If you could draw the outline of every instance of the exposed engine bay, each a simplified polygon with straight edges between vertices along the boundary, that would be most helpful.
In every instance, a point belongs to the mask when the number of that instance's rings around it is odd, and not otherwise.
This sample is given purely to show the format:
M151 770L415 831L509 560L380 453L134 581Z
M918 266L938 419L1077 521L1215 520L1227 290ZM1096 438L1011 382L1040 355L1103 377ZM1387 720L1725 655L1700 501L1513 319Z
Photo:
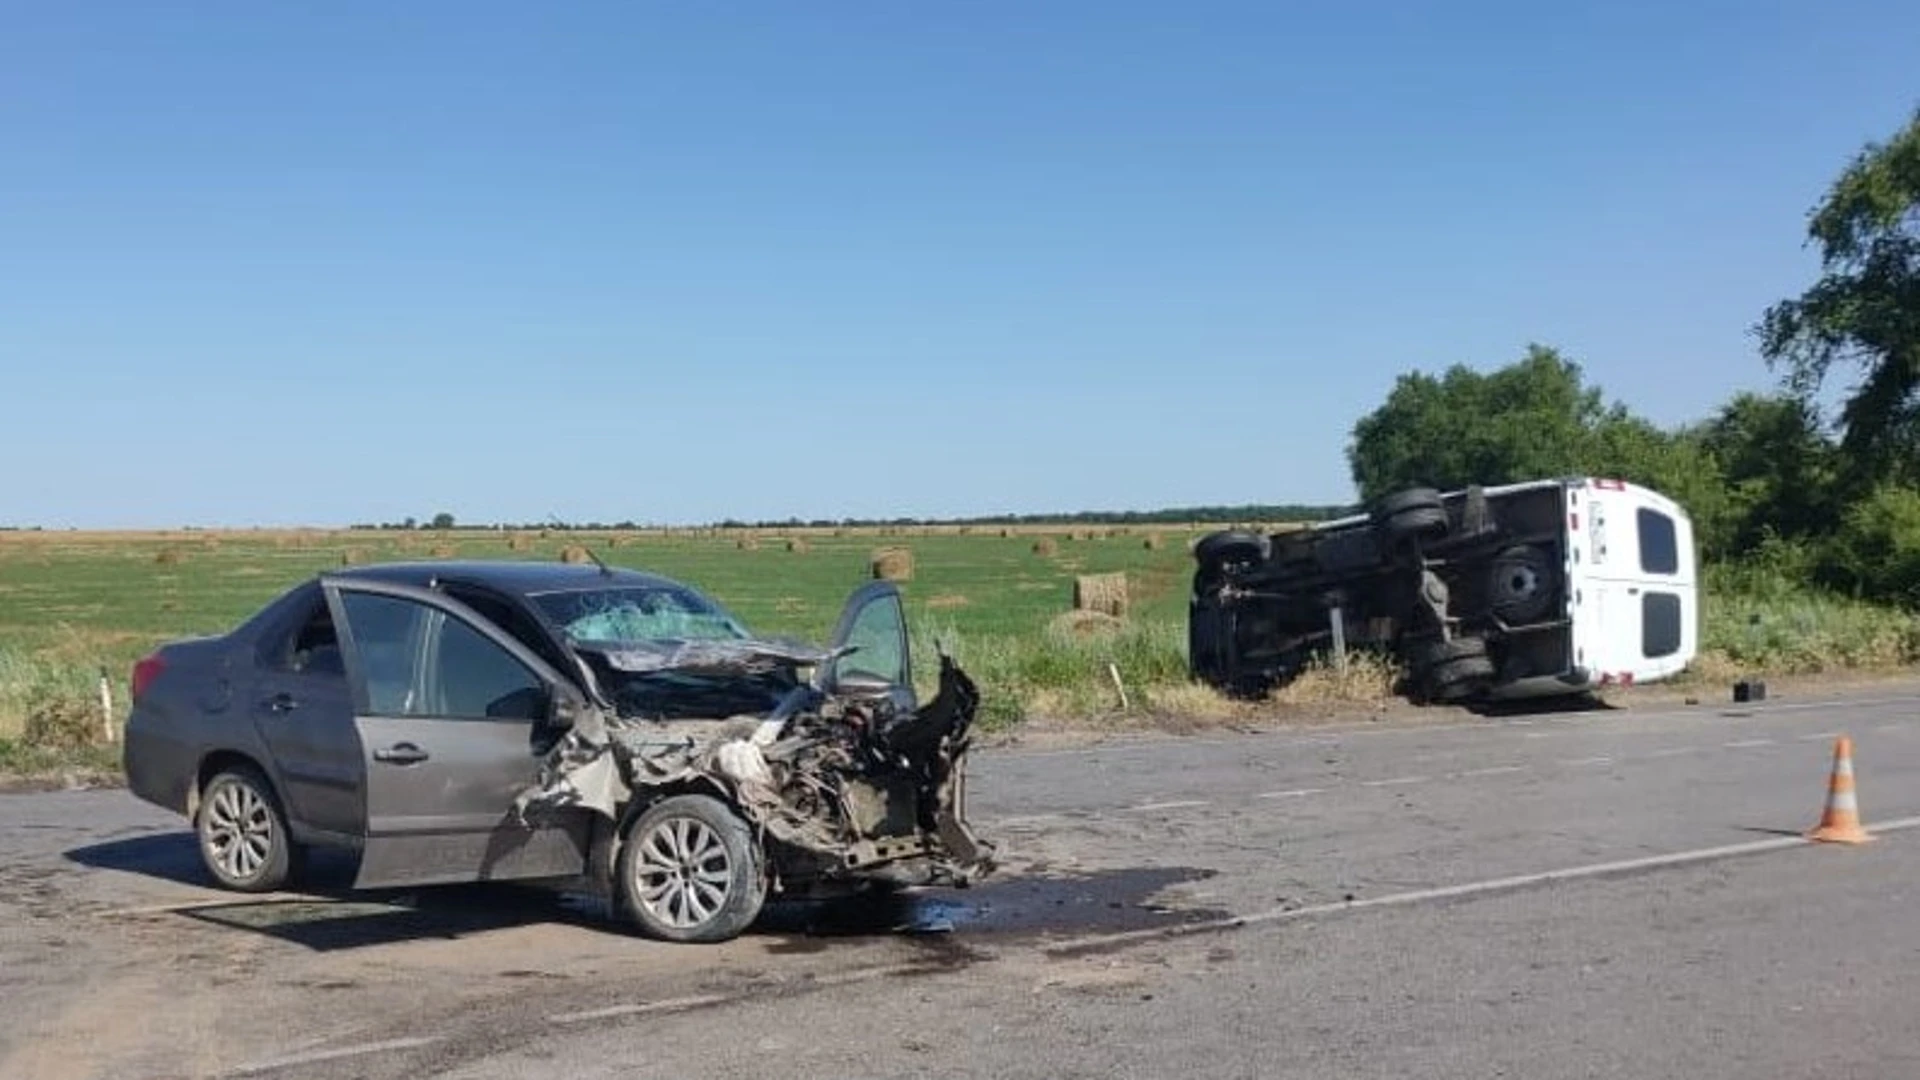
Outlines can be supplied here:
M828 664L836 655L806 647L756 641L706 641L605 649L576 645L597 695L609 706L585 705L548 749L538 782L515 801L522 817L576 807L618 824L669 794L696 792L720 796L749 823L767 851L772 888L785 893L858 880L903 885L970 884L993 869L993 847L975 837L964 822L964 762L979 698L973 682L951 657L942 656L937 694L922 707L902 709L892 688L850 679L831 692L799 677L799 668Z

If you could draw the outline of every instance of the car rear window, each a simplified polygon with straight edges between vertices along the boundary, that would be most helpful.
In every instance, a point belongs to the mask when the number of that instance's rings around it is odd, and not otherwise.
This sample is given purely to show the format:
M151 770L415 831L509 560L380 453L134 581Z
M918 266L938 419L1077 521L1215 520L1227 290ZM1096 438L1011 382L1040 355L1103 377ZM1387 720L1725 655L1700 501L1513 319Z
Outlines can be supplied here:
M1645 508L1638 510L1637 519L1641 568L1644 573L1669 575L1679 573L1679 555L1675 522L1669 515Z
M1642 603L1643 629L1642 651L1644 658L1655 659L1673 655L1680 650L1682 641L1682 599L1676 594L1656 591L1644 594Z

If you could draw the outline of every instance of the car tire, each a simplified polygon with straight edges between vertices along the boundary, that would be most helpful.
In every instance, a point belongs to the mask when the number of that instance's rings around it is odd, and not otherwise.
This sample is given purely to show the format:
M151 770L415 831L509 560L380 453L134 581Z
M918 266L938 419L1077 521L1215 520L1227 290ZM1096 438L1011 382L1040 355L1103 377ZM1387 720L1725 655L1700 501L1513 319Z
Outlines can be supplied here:
M287 882L293 865L293 846L280 800L262 773L252 767L237 766L216 774L206 785L195 814L195 834L203 863L220 887L237 892L259 893L277 890Z
M1385 534L1391 544L1416 537L1444 536L1449 526L1449 521L1440 493L1430 488L1413 488L1391 494L1380 499L1372 508L1371 516L1377 528Z
M767 889L763 854L746 821L721 801L707 795L671 795L648 808L628 825L617 860L618 902L624 916L649 937L679 943L711 943L729 940L744 932L760 914Z
M1264 535L1246 531L1230 530L1210 534L1197 541L1194 550L1194 558L1203 567L1217 567L1229 564L1260 562L1267 559L1271 548L1271 540Z

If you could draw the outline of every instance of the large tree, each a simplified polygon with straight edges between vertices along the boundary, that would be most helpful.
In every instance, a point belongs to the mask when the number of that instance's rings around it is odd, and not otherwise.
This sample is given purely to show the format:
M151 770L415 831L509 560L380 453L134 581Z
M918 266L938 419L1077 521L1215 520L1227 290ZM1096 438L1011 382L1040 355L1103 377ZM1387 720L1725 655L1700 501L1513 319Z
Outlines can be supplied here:
M1758 329L1763 353L1772 364L1785 366L1792 389L1804 395L1818 390L1836 364L1859 368L1861 378L1851 389L1841 412L1842 446L1859 480L1893 479L1920 480L1920 115L1918 111L1904 128L1885 144L1869 144L1840 176L1811 216L1808 235L1821 251L1823 276L1802 295L1769 308Z
M1639 483L1674 497L1691 513L1703 547L1716 554L1732 542L1731 501L1718 463L1697 433L1664 431L1618 404L1607 404L1600 388L1586 386L1580 366L1551 348L1535 345L1517 363L1485 373L1457 365L1438 377L1416 371L1400 377L1383 405L1357 422L1348 453L1354 479L1364 500L1414 485L1450 489L1574 475L1612 476Z
M1551 348L1535 345L1515 364L1485 374L1457 364L1438 377L1420 371L1402 374L1382 406L1357 422L1348 454L1353 476L1363 498L1372 499L1398 488L1420 485L1449 489L1476 483L1491 484L1563 474L1581 462L1595 430L1609 413L1598 389L1584 386L1580 367Z

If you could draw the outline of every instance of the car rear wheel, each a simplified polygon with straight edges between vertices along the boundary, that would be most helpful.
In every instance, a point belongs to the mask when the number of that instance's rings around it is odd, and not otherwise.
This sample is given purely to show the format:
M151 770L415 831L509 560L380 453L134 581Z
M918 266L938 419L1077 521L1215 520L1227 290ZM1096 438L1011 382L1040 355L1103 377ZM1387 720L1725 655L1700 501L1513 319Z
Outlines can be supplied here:
M679 795L664 799L641 814L628 829L617 860L622 912L645 934L667 941L708 943L728 940L745 931L758 916L767 893L761 851L744 820L718 799L702 795Z
M197 810L195 823L199 849L205 866L221 887L241 892L266 892L280 888L288 879L292 864L292 846L284 814L269 782L254 768L236 767L217 774L205 787Z

